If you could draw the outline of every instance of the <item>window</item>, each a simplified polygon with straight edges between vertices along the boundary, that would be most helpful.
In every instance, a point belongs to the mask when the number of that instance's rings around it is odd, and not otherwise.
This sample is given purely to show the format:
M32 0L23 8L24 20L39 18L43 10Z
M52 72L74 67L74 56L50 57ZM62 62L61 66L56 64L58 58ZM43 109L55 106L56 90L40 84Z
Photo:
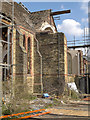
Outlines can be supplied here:
M28 39L28 54L27 61L28 59L27 66L28 64L28 69L27 73L30 74L31 64L31 55L30 57L31 53L31 49L30 42L30 36Z
M25 44L26 46L25 41L25 35L23 35L23 45L24 49L26 47Z

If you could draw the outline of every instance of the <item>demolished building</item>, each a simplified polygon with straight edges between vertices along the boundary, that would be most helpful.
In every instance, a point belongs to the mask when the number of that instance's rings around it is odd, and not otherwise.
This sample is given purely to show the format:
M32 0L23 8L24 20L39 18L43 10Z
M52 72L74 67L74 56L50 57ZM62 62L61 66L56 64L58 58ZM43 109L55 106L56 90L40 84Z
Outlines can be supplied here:
M58 95L62 94L64 90L65 82L67 82L67 41L65 36L64 33L58 33L57 30L56 26L54 22L53 15L62 14L66 13L64 12L53 12L50 10L46 10L34 12L27 11L21 3L19 4L15 2L14 4L14 8L13 9L12 7L12 3L3 2L2 5L1 14L0 12L1 19L0 28L2 32L0 44L1 58L0 68L2 76L1 76L0 80L4 81L10 81L11 79L11 87L13 96L19 96L25 92L29 94L40 94L44 92L50 92L54 90ZM67 14L71 11L66 11ZM14 11L12 14L12 8Z

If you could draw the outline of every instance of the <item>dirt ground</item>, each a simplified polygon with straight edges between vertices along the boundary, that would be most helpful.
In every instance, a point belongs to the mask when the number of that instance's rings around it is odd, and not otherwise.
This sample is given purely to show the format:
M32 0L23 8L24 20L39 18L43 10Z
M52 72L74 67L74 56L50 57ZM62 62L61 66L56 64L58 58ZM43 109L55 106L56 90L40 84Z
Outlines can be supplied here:
M53 119L58 120L75 120L73 119L78 120L90 120L90 109L89 111L90 106L90 102L80 101L72 101L68 104L63 104L59 106L48 108L47 107L46 111L50 111L51 113L50 114L36 117L34 118L38 120L38 119L43 120L45 119L46 120L50 119L48 120L55 120Z

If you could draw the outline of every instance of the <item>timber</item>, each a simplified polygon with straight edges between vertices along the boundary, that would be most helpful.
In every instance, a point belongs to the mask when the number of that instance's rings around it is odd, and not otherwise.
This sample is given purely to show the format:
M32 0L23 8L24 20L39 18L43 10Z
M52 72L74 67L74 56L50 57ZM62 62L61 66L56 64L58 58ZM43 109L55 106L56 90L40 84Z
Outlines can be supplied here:
M51 12L50 14L51 16L58 15L62 14L71 13L71 10L63 10L65 11L61 11Z

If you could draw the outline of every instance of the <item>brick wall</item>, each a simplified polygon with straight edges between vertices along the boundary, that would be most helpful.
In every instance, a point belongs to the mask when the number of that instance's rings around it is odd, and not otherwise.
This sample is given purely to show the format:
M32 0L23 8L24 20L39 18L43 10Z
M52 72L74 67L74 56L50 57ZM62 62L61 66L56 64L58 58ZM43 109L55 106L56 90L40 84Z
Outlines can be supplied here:
M13 80L14 80L13 84L14 88L14 92L15 96L21 97L20 96L24 91L24 80L25 82L27 75L26 77L27 69L27 54L25 50L22 46L21 43L23 39L23 36L18 33L18 31L15 32L17 33L13 35L17 35L12 39L14 39L13 50L14 54L13 55L13 64L15 64L15 66L13 68Z
M46 23L47 23L54 27L56 33L57 31L57 30L52 16L50 16L51 10L49 9L50 10L46 10L34 12L30 13L30 17L29 15L30 19L31 21L32 19L33 27L34 27L36 31L40 31L40 29L43 24L44 27Z
M14 45L13 54L14 52L13 59L14 57L13 62L16 65L13 68L13 74L14 86L13 84L14 88L14 94L15 94L20 97L20 93L22 97L24 96L23 93L25 94L26 92L29 96L29 94L33 93L33 88L34 72L34 50L33 45L34 43L33 34L32 34L28 31L21 28L17 31L17 29L15 34L14 32ZM30 54L30 73L27 73L28 65L27 54ZM28 53L28 38L30 38L30 53ZM23 35L25 35L25 48L23 45Z
M35 29L36 29L36 30L40 28L42 23L44 23L46 20L49 24L50 22L50 10L46 10L44 11L40 11L31 13L30 18L31 19Z
M43 82L44 92L50 92L56 89L57 91L58 89L58 94L62 94L64 89L65 81L65 64L64 66L65 62L65 51L64 53L65 48L64 43L65 45L65 37L63 33L37 33L37 35L36 36L39 41L40 53L41 51L42 57L42 66L43 78ZM40 67L39 61L39 57L38 59L35 57L36 60L34 64L35 66L35 71L34 71L36 75L36 71L40 72L39 71L39 69L36 69ZM37 89L41 90L40 89L41 85L37 85ZM36 86L34 86L34 90L35 92L39 92L40 91L36 91ZM35 80L39 79L40 80L38 76L37 76L38 78ZM35 55L36 56L36 53L34 53ZM55 91L54 92L55 94Z

